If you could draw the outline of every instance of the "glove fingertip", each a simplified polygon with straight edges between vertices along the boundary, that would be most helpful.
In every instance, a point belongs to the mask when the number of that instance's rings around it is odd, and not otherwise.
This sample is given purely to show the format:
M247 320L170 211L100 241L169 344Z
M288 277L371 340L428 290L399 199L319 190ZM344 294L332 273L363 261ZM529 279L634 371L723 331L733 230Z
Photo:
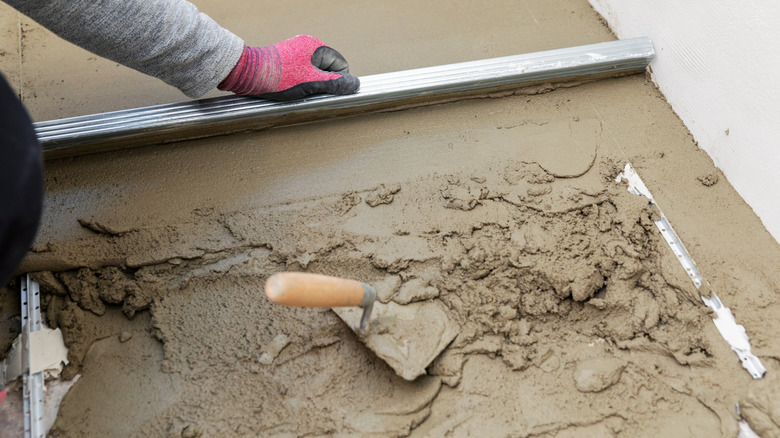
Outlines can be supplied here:
M341 75L343 76L335 81L341 81L340 92L336 94L346 95L355 93L359 90L360 86L360 80L358 77L348 73Z
M334 49L326 45L322 45L315 50L311 58L311 64L320 70L330 72L344 74L349 72L349 64L341 53Z

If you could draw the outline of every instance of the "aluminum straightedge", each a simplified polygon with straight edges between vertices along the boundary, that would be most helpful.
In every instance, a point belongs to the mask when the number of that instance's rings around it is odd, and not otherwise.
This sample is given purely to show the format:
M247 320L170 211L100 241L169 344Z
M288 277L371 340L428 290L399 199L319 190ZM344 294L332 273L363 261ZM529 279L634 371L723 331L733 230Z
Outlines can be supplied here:
M307 122L362 113L430 104L456 98L509 90L540 83L586 80L643 72L655 54L652 43L648 38L643 37L567 48L361 77L361 88L357 94L345 96L316 96L293 102L282 103L247 97L229 96L96 114L35 123L35 128L47 158L76 155L134 146L150 145Z

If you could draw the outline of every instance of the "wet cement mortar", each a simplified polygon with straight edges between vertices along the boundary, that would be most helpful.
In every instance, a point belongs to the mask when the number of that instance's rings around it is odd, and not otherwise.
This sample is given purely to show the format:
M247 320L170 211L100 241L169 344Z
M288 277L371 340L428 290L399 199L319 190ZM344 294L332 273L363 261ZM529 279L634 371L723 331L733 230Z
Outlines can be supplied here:
M195 211L188 222L126 229L91 220L80 220L91 236L37 248L39 252L82 263L85 268L36 272L42 286L48 323L63 330L71 353L63 378L84 375L66 398L51 436L75 436L82 431L123 433L140 436L312 436L327 435L424 436L464 435L517 436L656 436L666 431L674 435L736 436L736 394L728 394L733 385L719 380L718 361L734 359L715 334L705 306L654 228L655 211L614 181L623 163L599 154L596 140L585 150L590 160L503 160L490 163L483 171L440 174L266 208L219 213L209 209ZM439 301L457 327L458 335L419 379L407 383L365 347L331 310L285 308L270 304L263 295L263 283L271 273L290 270L321 273L359 279L378 286L381 302ZM777 394L758 393L743 399L743 409L754 412L754 426L775 437ZM89 406L111 405L113 414L102 416L83 408Z
M20 271L33 273L42 286L46 322L62 329L70 352L63 379L81 376L65 398L51 436L505 436L528 437L607 436L736 436L740 414L762 437L780 437L780 322L780 250L750 209L701 150L649 79L639 75L584 84L543 84L495 97L248 134L46 162L46 205L39 239ZM585 1L469 2L443 11L438 3L407 1L390 4L287 2L285 10L257 17L255 2L203 2L197 6L248 41L265 44L290 37L291 25L322 38L347 55L355 74L364 75L606 41L615 38ZM262 285L271 273L292 270L356 278L378 287L381 301L407 306L437 302L458 331L455 338L418 379L408 383L366 347L331 310L277 307L266 300ZM27 26L21 43L25 50L44 50L45 56L25 56L24 102L38 120L181 100L174 90L136 76L113 81L116 65L54 73L34 62L59 57L74 65L80 54ZM753 381L717 332L688 278L653 226L657 214L613 179L628 159L637 168L715 290L749 332L754 350L770 371L763 380ZM18 331L18 297L0 293L0 351L6 351ZM422 327L419 341L438 335ZM85 54L85 66L103 62ZM137 84L120 91L116 83ZM15 67L19 59L0 57Z

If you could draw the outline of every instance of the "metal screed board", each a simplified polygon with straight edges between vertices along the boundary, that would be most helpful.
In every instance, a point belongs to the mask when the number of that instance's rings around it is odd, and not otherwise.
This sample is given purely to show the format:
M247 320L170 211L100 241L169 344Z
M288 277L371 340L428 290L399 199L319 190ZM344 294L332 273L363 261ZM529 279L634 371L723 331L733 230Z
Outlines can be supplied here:
M249 97L229 96L96 114L35 123L35 128L46 158L70 156L136 146L144 146L308 122L369 112L435 104L450 100L506 91L542 83L591 80L640 72L644 71L655 55L651 40L642 37L546 51L395 72L362 77L360 92L346 96L316 96L293 102L275 102Z

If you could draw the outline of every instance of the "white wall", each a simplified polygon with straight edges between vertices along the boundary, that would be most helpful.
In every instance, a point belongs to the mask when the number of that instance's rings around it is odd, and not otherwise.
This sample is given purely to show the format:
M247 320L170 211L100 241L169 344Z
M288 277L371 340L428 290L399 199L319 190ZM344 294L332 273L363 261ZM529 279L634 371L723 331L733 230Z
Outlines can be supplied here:
M776 0L730 1L722 0L590 0L591 4L607 21L620 39L645 35L652 39L657 55L651 66L654 80L701 147L709 154L733 186L753 209L776 240L780 241L780 90L780 3Z

